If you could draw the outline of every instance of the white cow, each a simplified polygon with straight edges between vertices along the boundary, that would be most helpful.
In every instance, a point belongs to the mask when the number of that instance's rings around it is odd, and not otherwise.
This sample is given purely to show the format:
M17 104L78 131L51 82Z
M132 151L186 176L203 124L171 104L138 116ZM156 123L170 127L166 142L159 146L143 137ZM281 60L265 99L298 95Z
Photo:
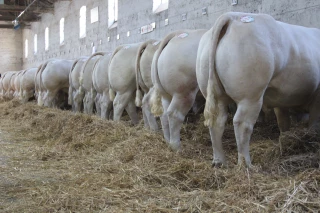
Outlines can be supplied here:
M109 73L108 73L110 85L109 94L110 94L110 98L113 102L114 114L114 120L119 121L125 108L130 117L133 124L138 124L138 118L136 110L135 101L136 84L135 75L135 66L136 56L138 49L142 43L136 43L134 44L130 44L122 45L116 48L112 55L109 66Z
M219 17L210 31L203 36L198 53L197 64L197 77L200 89L207 99L205 110L206 125L209 125L213 147L213 163L218 165L227 163L221 142L227 116L226 106L232 101L236 102L237 108L233 121L238 149L238 164L242 164L244 158L247 166L252 166L249 152L249 143L253 128L263 104L270 108L276 108L277 118L283 121L279 126L286 124L285 119L281 118L289 108L303 108L310 112L309 126L314 126L319 120L320 101L319 96L320 72L320 30L287 24L274 20L271 16L263 14L253 14L229 12Z
M14 75L15 75L16 71L8 71L4 73L3 72L2 79L2 95L4 100L11 100L13 97L13 90L11 86L11 80Z
M112 53L105 53L97 62L92 73L92 87L93 85L92 91L96 91L96 95L95 102L97 113L102 119L109 119L112 108L112 101L110 100L109 93L109 86L108 69Z
M80 94L80 89L79 91L80 85L80 75L83 65L87 60L90 57L84 56L81 57L75 60L69 73L69 87L68 100L68 104L72 106L72 110L75 112L81 112L83 109L83 103L84 93Z
M15 80L17 76L20 71L15 71L15 73L11 76L10 81L10 85L9 89L8 94L9 99L11 99L15 98L15 90L16 92L15 87Z
M0 100L3 100L3 85L2 84L3 74L1 74L0 81Z
M139 48L137 52L136 60L135 64L136 80L136 87L137 89L136 94L136 98L135 102L137 107L142 107L142 110L144 122L144 126L147 128L155 131L158 130L158 125L154 116L151 112L151 107L149 103L150 97L152 93L153 84L151 77L151 68L153 57L156 51L160 45L160 41L152 39L143 43Z
M37 72L36 72L34 77L35 85L35 97L39 106L43 106L44 104L44 99L46 95L46 91L41 81L41 74L46 67L48 63L56 59L50 59L48 60L39 66Z
M13 93L14 98L18 98L19 100L20 96L19 98L20 94L20 81L22 73L26 70L22 70L17 72L15 77L13 81L14 87L14 95Z
M96 95L96 91L93 89L92 82L92 74L94 67L97 62L105 53L103 52L97 52L90 56L83 65L80 74L80 87L79 89L80 97L83 97L83 101L84 113L88 114L92 114L94 111L94 103Z
M181 148L180 141L180 131L185 117L194 104L199 89L196 78L196 65L197 51L200 39L207 30L180 30L167 35L161 43L159 48L154 56L154 60L152 66L152 79L154 86L154 91L152 99L152 113L157 116L161 116L161 122L165 139L173 150L178 150Z
M53 60L49 61L44 69L40 69L43 71L40 74L40 85L42 85L45 91L45 95L43 105L49 107L61 107L66 105L69 87L69 72L73 63L73 60L55 59L51 59Z
M38 69L39 68L31 68L26 70L21 74L20 81L20 99L22 103L26 103L27 102L34 97L35 93L35 79L34 77Z

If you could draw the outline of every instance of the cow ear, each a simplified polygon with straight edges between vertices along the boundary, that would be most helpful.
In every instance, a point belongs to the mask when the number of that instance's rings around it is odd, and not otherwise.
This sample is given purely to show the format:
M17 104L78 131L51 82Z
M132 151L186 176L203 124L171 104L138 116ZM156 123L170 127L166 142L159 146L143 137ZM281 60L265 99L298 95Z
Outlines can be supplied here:
M142 54L144 52L145 48L141 50L140 54Z

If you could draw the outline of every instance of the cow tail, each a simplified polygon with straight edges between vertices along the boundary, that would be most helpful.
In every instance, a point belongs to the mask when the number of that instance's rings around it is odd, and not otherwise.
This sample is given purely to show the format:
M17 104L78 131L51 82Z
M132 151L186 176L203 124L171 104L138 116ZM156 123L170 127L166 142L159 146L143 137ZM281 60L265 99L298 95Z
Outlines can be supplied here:
M69 83L68 98L68 104L72 106L73 104L73 93L72 84L72 80L71 76L72 72L76 65L81 59L80 58L76 60L75 60L69 72Z
M161 100L162 97L160 91L164 91L164 90L161 84L158 73L158 60L163 50L170 41L173 38L178 34L179 34L185 31L176 31L178 32L171 33L164 38L154 56L151 69L152 75L152 80L154 85L153 87L153 91L150 100L151 110L152 114L157 117L161 116L163 112L163 108Z
M83 80L84 71L87 65L92 58L98 55L101 55L102 56L106 54L106 52L95 52L97 53L92 54L83 65L81 70L80 73L79 82L80 86L79 89L79 93L82 94L84 93L83 88L83 82L84 78Z
M19 95L21 101L23 98L23 92L22 88L23 78L24 75L27 70L23 70L25 71L22 71L20 78L20 81L19 84L20 82Z
M114 101L116 95L114 90L112 88L110 82L110 78L109 81L109 97L111 101ZM110 65L112 61L112 60L117 53L124 47L122 46L118 46L113 52L110 58L109 65L110 68Z
M135 103L137 107L141 107L142 105L142 100L143 96L141 90L140 91L139 79L141 79L142 81L140 70L140 60L143 53L148 44L148 42L144 42L139 48L137 52L136 62L135 63L136 81L136 94Z
M38 104L39 106L43 106L44 104L44 98L42 98L41 94L42 90L41 92L42 87L41 89L42 83L42 73L50 61L49 59L48 61L47 61L42 65L40 71L39 69L39 73L36 73L40 75L39 78L39 89L38 94L39 92L38 97Z
M1 76L2 92L2 98L5 98L5 91L3 86L3 82L5 75L6 77L7 72L5 73Z
M223 36L222 34L223 28L227 27L232 18L228 15L223 15L216 21L213 27L211 39L211 46L209 56L209 78L207 88L207 94L205 107L204 111L204 115L205 119L204 124L211 127L213 126L218 113L218 109L216 106L217 98L214 94L222 93L224 89L217 72L215 65L215 61L217 47L221 36Z

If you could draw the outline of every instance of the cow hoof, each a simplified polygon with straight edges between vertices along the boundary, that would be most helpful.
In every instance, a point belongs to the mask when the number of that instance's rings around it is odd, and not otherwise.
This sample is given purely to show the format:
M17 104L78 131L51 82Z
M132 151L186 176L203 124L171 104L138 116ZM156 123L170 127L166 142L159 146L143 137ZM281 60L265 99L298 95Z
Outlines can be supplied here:
M219 161L217 161L213 160L212 163L212 167L217 168L221 168L225 167L225 164Z
M180 143L170 143L169 146L172 150L177 152L181 150L181 148Z

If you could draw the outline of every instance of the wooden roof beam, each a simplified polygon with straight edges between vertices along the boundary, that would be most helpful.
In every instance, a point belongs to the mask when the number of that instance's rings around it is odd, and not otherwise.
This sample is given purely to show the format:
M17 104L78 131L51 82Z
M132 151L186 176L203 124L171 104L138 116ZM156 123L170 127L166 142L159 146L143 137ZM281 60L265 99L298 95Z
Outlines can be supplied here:
M5 5L3 4L4 5L0 5L0 11L9 12L20 12L24 11L26 7L24 6ZM26 12L26 13L30 12L31 13L46 13L50 12L55 8L51 7L45 7L47 8L39 7L41 8L35 7L30 7Z

